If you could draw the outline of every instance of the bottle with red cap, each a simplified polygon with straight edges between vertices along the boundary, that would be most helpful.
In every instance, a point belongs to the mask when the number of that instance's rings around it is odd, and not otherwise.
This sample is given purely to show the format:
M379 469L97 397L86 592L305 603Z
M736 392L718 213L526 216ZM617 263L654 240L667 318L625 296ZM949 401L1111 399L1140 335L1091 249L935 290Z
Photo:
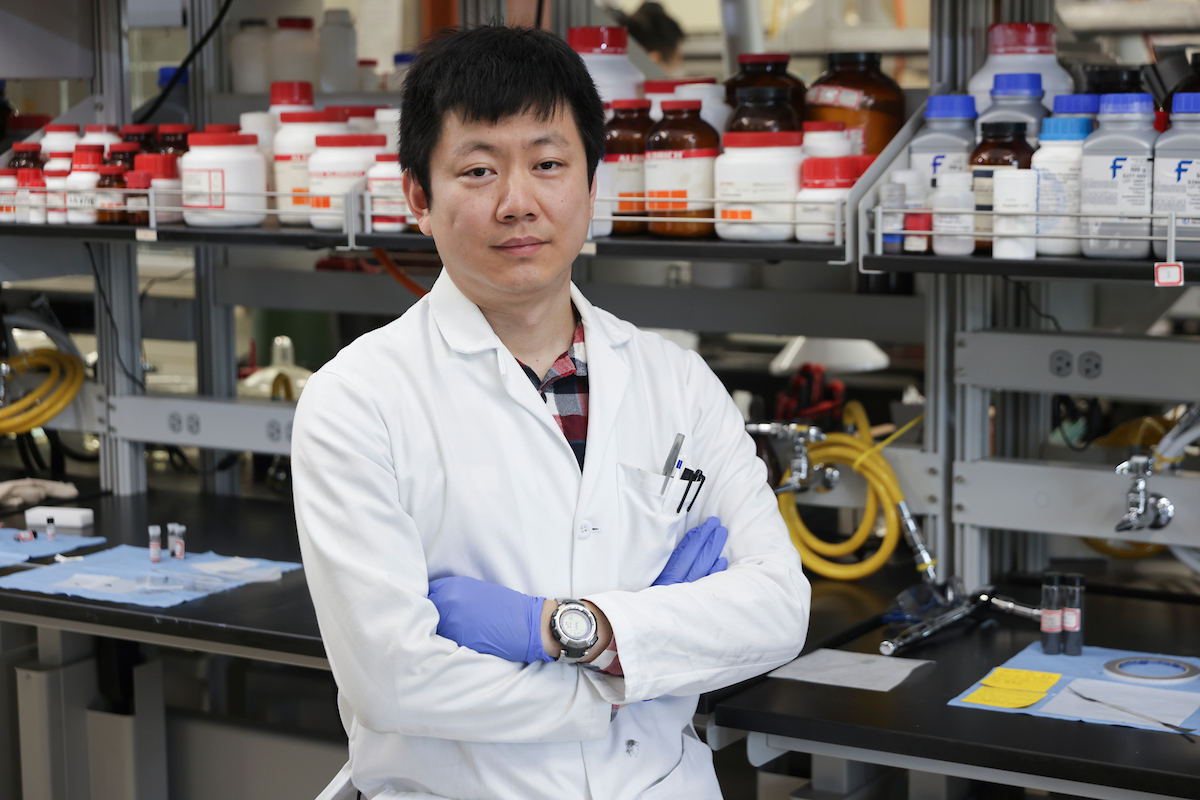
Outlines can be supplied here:
M141 150L142 146L140 142L126 141L109 146L108 156L106 160L107 164L120 166L127 170L132 169L135 157Z
M133 142L138 144L141 152L155 152L157 145L158 126L153 124L128 124L121 127L121 136L125 142Z
M125 194L126 184L124 178L125 168L119 165L106 165L99 168L100 179L97 184L96 201L97 224L125 224L127 220L125 205Z
M649 233L671 237L694 238L710 236L714 233L713 217L714 175L715 161L720 152L719 133L700 118L701 100L672 100L663 102L664 116L649 133L646 146L645 177L649 217L696 218L697 222L685 221L655 221L649 223ZM688 198L701 198L690 202Z
M277 28L272 33L270 39L269 71L272 81L297 81L308 82L311 86L319 77L319 44L312 17L290 16L277 18Z
M650 99L619 99L612 102L613 117L605 127L605 150L604 165L608 169L612 195L619 197L642 198L645 191L644 162L647 136L655 124L649 115L651 104ZM643 200L619 200L613 216L645 216L647 210ZM634 234L647 232L646 222L614 220L612 232L616 234Z
M344 230L344 197L358 182L366 177L367 171L376 163L375 158L386 150L386 137L382 134L317 135L316 140L317 149L308 160L309 181L312 209L311 223L314 228L329 230Z
M716 233L722 239L750 241L785 241L793 238L793 201L801 187L800 180L801 165L804 160L801 131L778 132L731 132L724 136L724 151L715 161Z
M183 220L181 191L182 185L178 170L178 158L173 154L140 154L135 157L135 171L151 175L149 188L154 190L155 224L176 223Z
M278 218L281 225L308 225L310 220L310 209L308 159L317 149L316 138L320 136L349 133L348 126L325 111L285 112L273 142L273 170L275 191L281 194L277 198Z
M342 106L326 106L325 112L335 120L345 123L351 133L380 133L375 121L375 111L388 106L382 105L344 105Z
M196 131L192 124L176 123L164 123L159 126L158 135L158 146L156 152L160 154L168 154L179 156L188 151L187 140L187 135Z
M17 142L12 145L13 154L8 166L14 169L43 169L46 160L43 156L40 143L34 142Z
M315 110L312 82L307 81L276 81L271 83L270 98L268 112L275 116L277 123L283 113L309 112Z
M73 152L67 151L60 152L43 150L43 154L48 156L48 159L43 166L44 171L52 171L64 170L70 172Z
M183 193L184 221L192 227L243 227L260 225L266 218L266 162L258 148L256 136L224 133L194 133L189 136L189 151L179 159Z
M45 185L41 168L17 168L17 189L15 201L16 211L16 222L32 224L46 224L46 210Z
M43 170L43 176L46 186L46 212L48 224L59 225L67 223L67 206L66 183L71 171L64 169L48 170Z
M107 148L113 144L123 141L118 132L118 126L106 124L90 124L84 126L84 134L79 144L99 144L104 146L107 155Z
M72 170L66 181L67 222L74 225L81 224L96 224L97 218L95 189L100 179L99 171L103 164L103 145L79 144L76 148L73 158Z
M802 126L804 137L804 151L806 157L832 158L851 155L852 147L850 140L846 133L845 123L829 121L805 121Z
M969 79L968 92L975 98L976 112L981 115L992 103L991 93L995 74L1039 73L1042 77L1043 104L1048 111L1053 111L1055 97L1061 94L1070 94L1075 91L1071 75L1058 63L1056 55L1056 33L1054 25L1047 23L1002 23L991 25L988 30L988 56L982 67Z
M844 203L858 177L859 162L853 155L833 158L806 158L801 167L801 188L795 197L797 204L795 234L798 241L832 245L835 241L835 231L839 213L838 207L841 202L840 219L844 228L847 212Z
M737 105L736 93L738 89L754 86L781 86L789 89L791 105L797 120L804 120L805 88L804 82L788 72L789 53L744 53L738 55L738 72L725 81L726 93L726 102L731 108Z
M600 95L601 101L607 105L617 99L641 98L643 93L644 74L634 66L628 57L627 31L624 27L614 26L569 27L567 42L584 61Z
M40 142L43 153L48 154L59 152L73 152L75 146L80 140L79 125L56 123L45 126L44 134Z
M684 97L676 94L681 87L693 85L716 84L715 78L687 77L689 78L663 78L649 79L644 82L644 96L651 101L650 118L656 122L662 119L661 103L665 100L688 99L701 99L703 98Z
M410 222L406 200L403 191L403 171L400 166L397 152L386 152L376 154L374 164L367 172L367 188L371 196L371 221L373 230L384 232L400 232L406 230Z
M142 226L150 225L150 208L148 191L151 187L153 177L150 172L133 170L126 173L124 177L128 192L125 197L125 204L127 211L127 221L129 225Z

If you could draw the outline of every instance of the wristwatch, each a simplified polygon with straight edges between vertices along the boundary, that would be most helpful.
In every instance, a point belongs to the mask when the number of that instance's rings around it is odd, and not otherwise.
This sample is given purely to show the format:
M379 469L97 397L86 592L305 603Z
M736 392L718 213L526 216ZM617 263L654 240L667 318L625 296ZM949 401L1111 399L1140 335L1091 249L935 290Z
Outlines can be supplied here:
M557 608L553 612L549 622L551 635L561 645L561 653L558 660L575 663L586 657L591 648L598 642L598 625L594 615L580 600L570 599L559 599Z

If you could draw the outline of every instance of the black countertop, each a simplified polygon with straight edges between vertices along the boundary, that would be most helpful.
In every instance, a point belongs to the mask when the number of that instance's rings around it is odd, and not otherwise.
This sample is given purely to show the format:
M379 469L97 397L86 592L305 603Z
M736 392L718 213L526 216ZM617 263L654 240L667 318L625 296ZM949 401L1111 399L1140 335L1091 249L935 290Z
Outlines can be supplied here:
M985 622L943 632L927 643L904 651L907 657L935 660L935 665L918 670L893 691L884 693L769 678L718 704L715 719L721 726L872 750L1179 797L1200 797L1200 746L1177 734L948 706L948 702L1038 638L1038 628L1029 621L989 613ZM1085 637L1088 645L1200 657L1200 605L1088 594L1085 603ZM880 627L846 644L844 650L876 653L888 629ZM999 592L1032 604L1037 603L1036 589L1002 586Z

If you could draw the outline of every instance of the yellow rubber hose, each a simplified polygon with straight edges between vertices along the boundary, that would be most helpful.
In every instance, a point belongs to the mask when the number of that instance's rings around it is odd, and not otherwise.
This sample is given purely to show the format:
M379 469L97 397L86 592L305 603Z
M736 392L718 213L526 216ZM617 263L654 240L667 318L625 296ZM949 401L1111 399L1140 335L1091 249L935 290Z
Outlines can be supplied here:
M27 433L48 422L64 410L79 392L84 380L84 370L82 362L76 357L52 349L39 349L12 357L5 362L15 375L42 369L49 370L46 379L35 389L19 400L0 408L0 433L15 434Z
M1108 540L1089 538L1083 540L1093 549L1105 555L1119 559L1130 560L1142 559L1158 554L1167 548L1163 545L1139 542L1123 542L1119 545L1114 545Z

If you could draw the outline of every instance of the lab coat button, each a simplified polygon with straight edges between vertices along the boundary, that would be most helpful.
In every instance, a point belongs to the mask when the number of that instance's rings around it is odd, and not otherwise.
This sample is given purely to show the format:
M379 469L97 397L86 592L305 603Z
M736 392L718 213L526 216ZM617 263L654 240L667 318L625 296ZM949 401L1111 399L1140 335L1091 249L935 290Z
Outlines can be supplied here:
M589 524L585 522L579 525L579 530L578 537L580 540L587 539L591 534L591 528Z

